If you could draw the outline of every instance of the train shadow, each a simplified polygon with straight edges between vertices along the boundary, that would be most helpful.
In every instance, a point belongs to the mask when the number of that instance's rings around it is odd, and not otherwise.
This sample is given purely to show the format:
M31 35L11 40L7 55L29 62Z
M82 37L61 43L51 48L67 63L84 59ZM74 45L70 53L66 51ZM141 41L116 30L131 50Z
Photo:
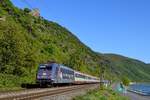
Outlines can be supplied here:
M27 89L41 88L49 88L60 87L71 86L75 85L73 86L78 85L85 85L83 84L65 84L67 83L63 84L50 84L52 85L44 84L38 84L36 83L32 84L28 83L24 83L20 85L22 86L20 87Z
M25 83L21 84L22 89L23 88L30 89L36 88L40 88L40 85L38 84L34 84Z

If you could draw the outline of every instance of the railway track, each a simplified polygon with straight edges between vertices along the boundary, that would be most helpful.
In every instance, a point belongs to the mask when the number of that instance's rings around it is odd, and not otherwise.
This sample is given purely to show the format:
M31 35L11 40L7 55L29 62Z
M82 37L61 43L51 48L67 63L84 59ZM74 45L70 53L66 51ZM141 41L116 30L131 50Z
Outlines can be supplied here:
M31 100L36 99L41 97L50 96L51 96L67 92L70 92L76 90L80 90L82 88L88 88L92 86L94 86L97 84L87 84L85 85L81 85L69 86L61 87L53 88L37 89L24 91L16 92L17 93L12 92L8 93L0 94L0 100Z

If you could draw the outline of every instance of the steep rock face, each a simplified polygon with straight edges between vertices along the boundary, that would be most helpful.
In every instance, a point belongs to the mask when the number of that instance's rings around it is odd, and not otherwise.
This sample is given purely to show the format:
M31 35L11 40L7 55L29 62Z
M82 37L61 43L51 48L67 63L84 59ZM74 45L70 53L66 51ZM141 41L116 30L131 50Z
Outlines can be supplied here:
M30 10L28 9L23 10L16 7L12 5L12 3L8 0L0 0L0 18L5 18L5 20L0 20L0 74L10 77L10 76L18 79L19 83L14 84L21 84L20 80L28 82L34 82L35 77L38 64L43 63L50 61L55 61L59 63L64 64L76 70L93 75L98 76L103 67L100 62L105 62L104 66L105 72L105 77L112 79L116 78L120 78L125 75L134 80L139 80L143 79L147 81L150 77L150 69L145 63L132 59L127 58L122 56L114 55L100 54L93 51L79 40L78 38L65 28L54 22L46 20L41 17L35 17L30 14ZM1 79L6 82L8 79L4 80L5 76ZM20 77L15 77L18 76Z

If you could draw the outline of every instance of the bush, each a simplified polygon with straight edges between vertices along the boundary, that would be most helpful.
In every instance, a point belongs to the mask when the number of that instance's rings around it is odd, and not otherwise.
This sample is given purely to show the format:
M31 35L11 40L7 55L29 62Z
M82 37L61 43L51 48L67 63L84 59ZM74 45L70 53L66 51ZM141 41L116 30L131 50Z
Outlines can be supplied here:
M27 13L31 12L32 11L28 8L24 8L24 12Z
M90 91L86 94L82 96L78 96L73 99L74 100L127 100L129 99L125 97L120 95L119 94L115 92L110 89L101 90L99 89L95 89L97 90L92 90Z
M130 84L130 80L126 77L123 77L122 79L122 83L126 86L128 86Z

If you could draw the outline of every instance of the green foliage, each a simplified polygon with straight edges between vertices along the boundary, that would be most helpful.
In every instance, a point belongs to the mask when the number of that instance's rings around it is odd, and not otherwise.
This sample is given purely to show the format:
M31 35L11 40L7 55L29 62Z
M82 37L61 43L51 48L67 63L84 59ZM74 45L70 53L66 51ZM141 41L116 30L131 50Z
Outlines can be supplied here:
M126 86L127 86L131 83L130 82L129 78L125 77L122 78L122 83Z
M12 75L10 74L1 74L0 72L0 81L1 79L0 84L0 90L4 90L4 91L8 90L21 89L21 87L20 87L22 83L34 83L33 80L33 78L35 78L33 75L21 77Z
M20 40L21 34L20 35L20 30L16 29L16 25L14 24L10 24L6 22L2 24L1 23L0 31L3 31L1 32L0 45L1 43L0 48L1 51L0 52L1 57L0 55L0 62L1 60L0 66L3 66L0 68L0 72L16 74L20 75L22 74L21 67L23 65L24 55L25 51L23 50L25 49L24 46L24 41L22 40ZM12 68L10 67L15 66Z
M87 93L87 94L75 97L73 100L130 100L126 97L122 96L119 94L110 89L100 90L96 89L98 90L92 90Z
M27 13L31 12L32 11L28 8L24 8L24 12Z
M149 82L150 80L150 66L147 65L149 64L146 64L143 62L133 59L119 55L113 54L105 54L105 55L107 58L111 63L111 71L117 75L117 78L118 76L121 80L123 76L128 77L130 80L135 81L142 82L146 81Z

